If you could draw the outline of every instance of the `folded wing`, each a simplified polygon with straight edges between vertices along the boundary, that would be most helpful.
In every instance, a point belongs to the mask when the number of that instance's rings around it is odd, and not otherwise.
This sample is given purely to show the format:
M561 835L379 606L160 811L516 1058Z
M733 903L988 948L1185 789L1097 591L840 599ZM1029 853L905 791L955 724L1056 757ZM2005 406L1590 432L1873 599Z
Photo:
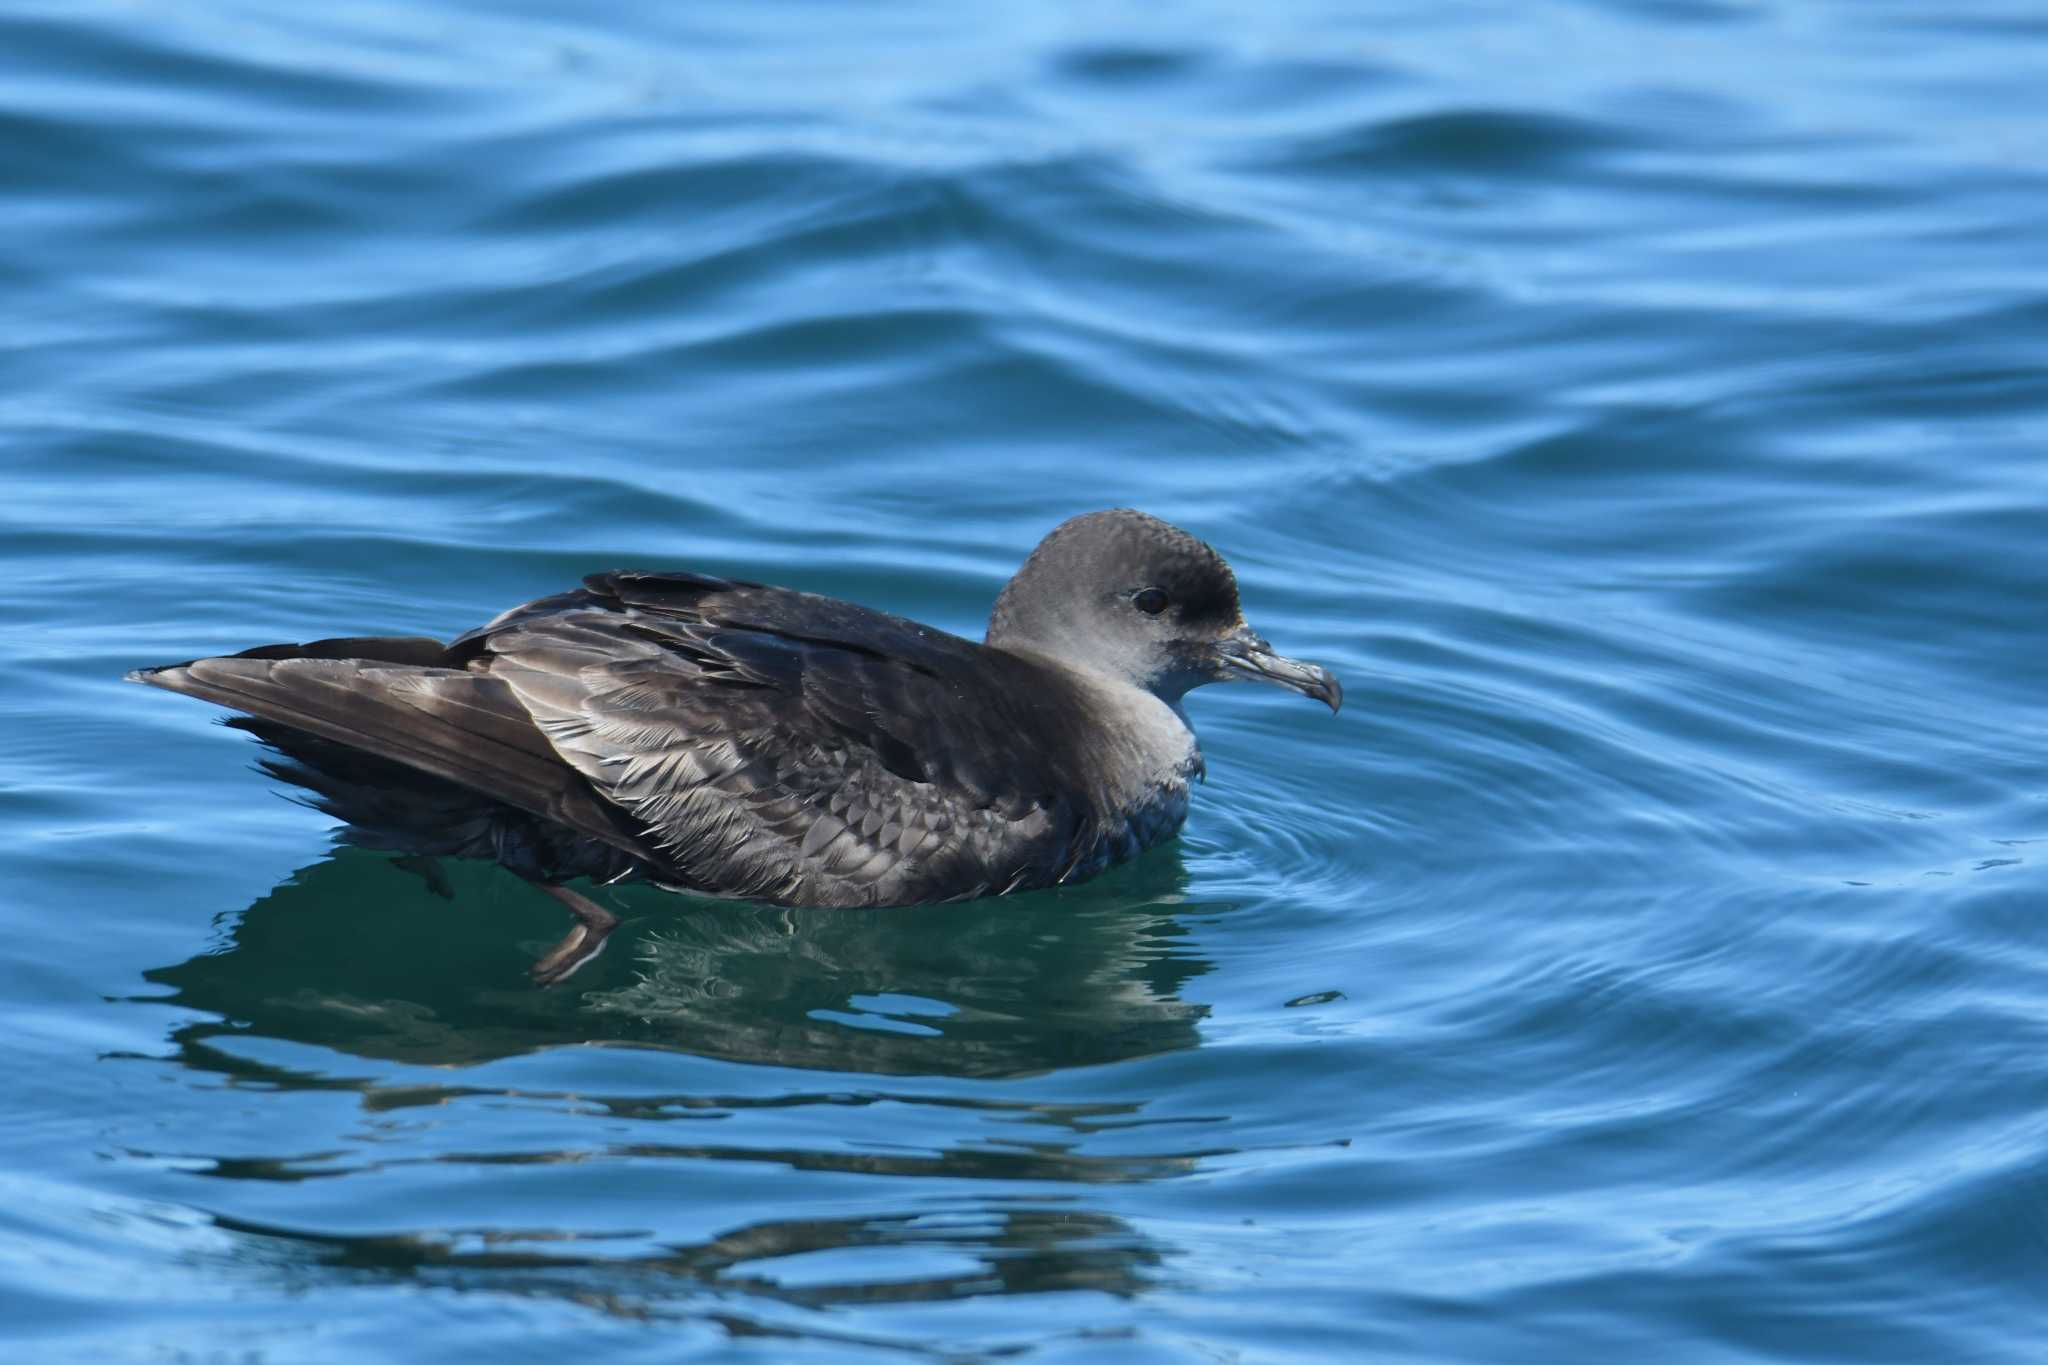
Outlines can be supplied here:
M1033 690L979 686L986 671L1030 667L951 635L831 599L689 575L615 573L586 579L586 590L520 609L455 644L454 654L510 690L552 746L604 798L631 813L687 888L793 904L884 904L974 896L1060 880L1089 838L1086 819L1031 741L1060 701L1054 679Z

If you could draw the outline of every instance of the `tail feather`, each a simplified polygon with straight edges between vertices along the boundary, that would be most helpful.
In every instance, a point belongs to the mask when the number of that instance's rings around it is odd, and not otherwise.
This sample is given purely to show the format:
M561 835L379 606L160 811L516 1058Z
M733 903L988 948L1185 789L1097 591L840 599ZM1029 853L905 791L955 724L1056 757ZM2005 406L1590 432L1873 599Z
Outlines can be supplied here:
M425 667L448 667L447 646L440 641L424 637L338 637L307 642L259 646L228 657L243 659L275 659L308 658L364 661Z
M578 772L560 759L508 687L484 674L437 666L445 651L438 641L365 637L262 647L245 653L135 671L129 679L196 697L346 747L547 819L643 859L658 856L623 813L597 796Z

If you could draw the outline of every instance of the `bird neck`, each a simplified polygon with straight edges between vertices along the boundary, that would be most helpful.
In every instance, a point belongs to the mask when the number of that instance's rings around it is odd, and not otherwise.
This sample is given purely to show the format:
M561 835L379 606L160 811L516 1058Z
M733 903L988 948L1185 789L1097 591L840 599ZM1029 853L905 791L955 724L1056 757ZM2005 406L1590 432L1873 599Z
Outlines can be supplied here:
M1127 807L1151 800L1160 790L1184 787L1204 770L1199 742L1177 698L1168 700L1119 676L1082 665L1028 645L1003 648L1055 673L1071 687L1082 710L1094 723L1090 741L1093 763L1112 802Z

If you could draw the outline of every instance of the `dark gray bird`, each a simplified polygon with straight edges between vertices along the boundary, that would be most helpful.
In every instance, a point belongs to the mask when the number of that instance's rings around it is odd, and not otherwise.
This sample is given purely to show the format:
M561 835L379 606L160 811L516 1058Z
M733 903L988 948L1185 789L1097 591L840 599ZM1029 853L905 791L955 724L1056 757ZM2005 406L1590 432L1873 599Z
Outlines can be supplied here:
M1269 681L1339 708L1342 689L1327 668L1282 657L1244 623L1233 572L1207 543L1140 511L1112 510L1072 518L1048 534L998 596L983 644L834 598L694 573L617 571L588 576L582 588L518 606L448 644L425 638L335 638L139 670L127 677L246 713L230 721L279 752L263 765L346 825L346 841L417 857L491 858L546 890L578 918L568 936L533 967L543 985L560 981L599 952L616 918L562 882L648 880L673 890L807 907L881 906L968 899L1082 880L1176 834L1204 760L1180 705L1190 688L1223 680Z

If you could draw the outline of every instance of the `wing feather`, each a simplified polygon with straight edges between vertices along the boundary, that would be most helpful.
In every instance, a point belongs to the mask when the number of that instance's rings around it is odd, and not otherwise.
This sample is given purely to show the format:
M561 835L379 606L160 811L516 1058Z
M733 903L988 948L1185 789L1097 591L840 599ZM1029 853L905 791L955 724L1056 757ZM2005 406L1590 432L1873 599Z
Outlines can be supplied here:
M246 655L212 658L137 672L137 680L213 702L382 757L478 791L641 857L651 852L636 830L560 760L505 684L472 672L369 659L278 654L295 646L269 646Z
M801 905L887 904L960 898L1063 881L1129 832L1086 774L1059 767L1084 703L1059 671L899 618L823 597L697 574L594 574L581 589L523 604L451 643L395 638L316 641L142 672L139 680L203 698L451 780L625 850L682 888Z
M686 886L815 905L900 903L1059 880L1067 847L1087 839L1087 819L1040 757L1052 746L1031 743L1034 718L1005 710L987 672L1007 665L967 640L831 599L698 577L622 573L593 576L582 596L565 597L545 612L516 612L466 640L476 667L508 688L558 755L643 824ZM961 695L999 699L993 706L962 707Z

